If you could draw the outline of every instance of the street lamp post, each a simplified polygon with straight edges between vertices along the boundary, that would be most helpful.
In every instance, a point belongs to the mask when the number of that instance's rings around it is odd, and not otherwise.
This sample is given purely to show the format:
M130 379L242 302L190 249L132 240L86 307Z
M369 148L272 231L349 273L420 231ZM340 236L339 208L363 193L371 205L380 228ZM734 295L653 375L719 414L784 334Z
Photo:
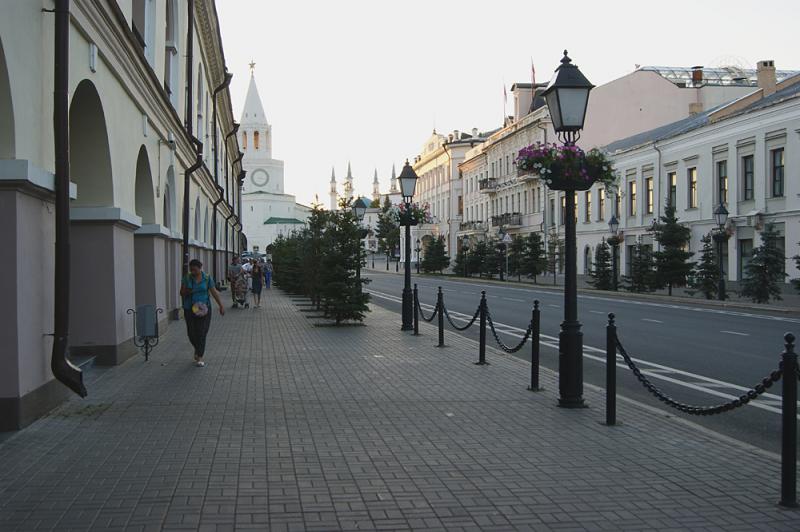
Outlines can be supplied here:
M420 250L421 252L420 243L420 239L416 239L416 249L415 247L416 254L416 267L417 273L419 276L420 272Z
M618 291L618 254L619 238L618 236L619 222L616 216L612 215L608 225L610 230L611 236L608 240L612 248L612 286L614 291Z
M361 227L362 222L367 209L367 204L362 198L358 198L352 205L352 211L357 223L359 233L358 252L358 256L356 268L356 272L359 289L361 289L361 271L362 247L363 233Z
M411 286L411 227L412 223L411 208L411 204L415 189L418 177L407 159L399 177L401 191L405 205L405 259L404 286L402 296L402 322L401 331L413 330L413 298Z
M718 282L718 299L724 301L726 298L725 271L724 267L723 254L724 246L727 240L727 235L725 231L725 227L729 213L721 200L719 204L713 212L718 228L718 233L713 237L717 241L718 247L719 281Z
M468 258L469 246L467 242L465 241L463 245L464 267L464 278L468 277Z
M565 187L565 289L564 294L565 302L564 319L559 337L559 406L570 408L584 407L583 390L583 373L582 362L583 350L581 325L578 320L577 299L577 254L575 208L575 188ZM547 88L543 93L554 128L560 140L567 146L574 145L580 137L580 132L583 128L590 90L594 87L573 63L565 51L560 65L556 70Z

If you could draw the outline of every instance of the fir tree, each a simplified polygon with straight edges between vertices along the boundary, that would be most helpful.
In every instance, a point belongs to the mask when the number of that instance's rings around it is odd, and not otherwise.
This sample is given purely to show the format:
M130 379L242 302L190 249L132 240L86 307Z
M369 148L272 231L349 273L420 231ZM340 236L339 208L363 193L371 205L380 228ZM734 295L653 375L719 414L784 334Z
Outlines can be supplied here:
M791 282L794 287L799 291L800 291L800 278L796 279L793 279ZM800 270L800 254L794 256L793 259L795 263L796 268ZM800 243L797 244L800 245Z
M469 276L470 274L467 263L468 259L468 255L464 253L463 245L457 251L457 253L452 265L453 273L458 276L465 276L465 268L466 270L466 275Z
M660 245L662 249L652 254L655 261L655 273L654 282L656 287L667 287L670 296L674 286L684 286L688 275L692 272L693 264L688 262L694 253L686 251L691 235L691 229L679 223L675 213L675 207L671 202L667 202L664 213L660 218L660 222L655 224L653 228L654 238Z
M623 276L623 285L626 290L633 292L650 292L654 290L654 281L655 273L653 256L649 246L644 244L639 241L633 247L630 265L630 276Z
M770 299L781 300L781 292L780 285L787 275L784 270L785 256L783 252L778 246L779 233L772 224L766 224L761 234L762 244L753 250L752 258L745 268L745 274L741 284L741 295L749 298L756 303L768 303Z
M525 246L525 240L519 235L515 235L508 247L508 276L516 275L519 282L524 272Z
M486 254L484 255L482 267L482 272L490 279L496 274L500 274L501 263L504 259L500 246L498 246L497 242L489 242L486 247Z
M478 241L468 253L467 261L468 271L472 274L477 273L479 277L483 277L485 270L484 271L486 258L489 252L488 246L485 241Z
M428 245L423 259L420 266L425 273L436 272L440 273L450 265L450 259L446 254L444 237L439 236Z
M372 200L370 204L370 208L380 208L381 206L380 199L378 198L376 198Z
M720 273L718 261L718 255L715 244L713 243L711 234L706 234L701 238L702 248L700 254L700 259L694 266L694 273L691 287L703 293L706 299L711 299L718 295Z
M600 245L597 246L594 258L594 267L590 272L589 284L595 288L601 290L609 290L613 289L613 282L612 259L610 246L603 239Z
M545 252L541 234L537 232L531 232L525 240L522 262L522 273L526 276L533 279L535 284L537 281L537 277L547 271L548 263L547 256Z
M378 242L378 251L388 256L393 254L396 246L400 240L400 227L390 211L392 207L387 195L382 208L382 212L379 214L376 230L376 235Z

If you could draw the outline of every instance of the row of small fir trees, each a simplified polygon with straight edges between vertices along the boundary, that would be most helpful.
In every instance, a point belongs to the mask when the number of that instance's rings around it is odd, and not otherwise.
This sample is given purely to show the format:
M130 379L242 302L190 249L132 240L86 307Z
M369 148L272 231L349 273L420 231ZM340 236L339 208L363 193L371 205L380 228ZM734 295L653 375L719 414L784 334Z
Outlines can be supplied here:
M659 245L659 251L652 251L651 247L638 240L632 247L629 274L622 277L622 288L632 292L649 292L666 288L671 296L673 288L687 286L699 292L708 299L717 298L720 277L719 256L711 233L702 236L700 255L696 263L689 260L695 255L687 250L692 230L680 223L675 214L675 207L668 203L663 216L652 227L653 238ZM744 269L739 291L740 295L758 303L767 303L772 299L781 300L781 285L787 275L785 271L785 257L778 245L779 234L773 224L766 224L761 234L761 245L753 250L751 259ZM589 282L597 289L612 290L613 278L611 248L604 240L596 249ZM794 279L793 283L800 291L800 281ZM800 255L793 258L800 268Z
M563 250L563 242L553 238L548 244L546 252L544 243L539 233L530 233L526 238L519 235L514 236L506 251L504 244L493 241L480 241L474 244L471 249L462 249L458 250L453 267L453 272L457 275L491 278L504 272L512 276L516 276L520 281L522 277L531 278L536 282L538 277L556 269L558 265L558 259ZM508 267L506 272L506 262Z
M348 203L342 203L339 211L326 211L315 205L311 213L306 227L287 236L280 236L273 245L272 258L274 269L274 281L277 286L291 294L302 295L310 299L318 310L338 325L348 321L363 321L368 308L369 294L362 289L369 280L359 278L357 272L365 262L365 254L362 244L363 233Z

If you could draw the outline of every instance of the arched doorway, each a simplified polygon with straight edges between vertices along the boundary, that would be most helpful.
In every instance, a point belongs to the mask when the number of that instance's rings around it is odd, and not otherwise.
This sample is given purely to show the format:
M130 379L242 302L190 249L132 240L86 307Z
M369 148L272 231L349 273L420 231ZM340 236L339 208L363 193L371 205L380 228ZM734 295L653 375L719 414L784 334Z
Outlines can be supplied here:
M153 224L156 222L152 176L149 159L145 146L141 146L137 158L135 178L135 207L136 215L140 217L143 225Z
M14 119L9 78L4 52L2 40L0 40L0 159L11 159L15 158L15 148Z
M165 263L166 253L166 241L161 234L156 225L156 214L151 165L146 147L142 145L139 149L136 161L135 174L135 214L141 219L142 227L135 232L134 257L135 298L137 306L148 304L163 306L164 300L166 279L161 266Z
M84 79L76 88L69 111L70 138L70 170L71 178L77 185L77 198L72 202L72 206L112 206L114 203L111 159L104 110L98 93L93 83Z

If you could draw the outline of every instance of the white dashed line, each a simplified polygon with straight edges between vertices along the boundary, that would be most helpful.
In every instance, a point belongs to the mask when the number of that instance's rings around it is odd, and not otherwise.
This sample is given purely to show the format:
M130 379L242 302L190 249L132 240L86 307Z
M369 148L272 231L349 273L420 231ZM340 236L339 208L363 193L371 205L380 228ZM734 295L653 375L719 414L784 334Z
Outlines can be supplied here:
M642 318L641 321L656 323L663 324L661 323L665 323L663 321L654 319Z
M722 333L740 336L751 336L747 333L743 333L734 331L721 330L723 331L719 331Z

